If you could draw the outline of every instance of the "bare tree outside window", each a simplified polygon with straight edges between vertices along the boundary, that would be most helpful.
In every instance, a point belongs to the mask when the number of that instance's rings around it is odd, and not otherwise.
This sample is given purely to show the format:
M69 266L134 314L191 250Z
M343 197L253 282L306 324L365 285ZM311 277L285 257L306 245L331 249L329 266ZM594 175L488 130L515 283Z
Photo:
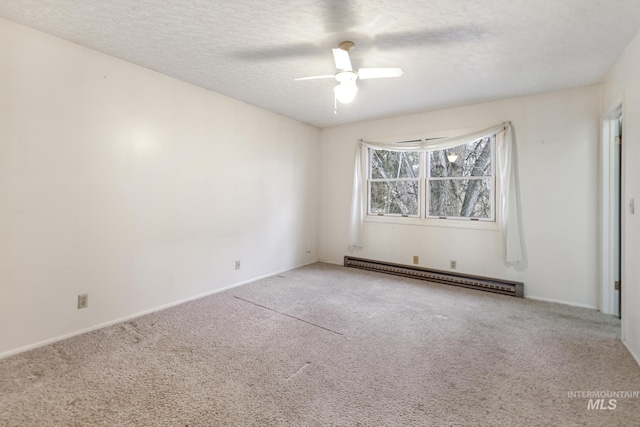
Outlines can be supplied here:
M489 137L449 149L428 152L429 171L428 178L428 195L429 203L428 216L443 217L480 218L490 219L493 215L493 173L492 156L493 138ZM453 162L447 158L447 154L455 154L457 158Z
M449 149L424 152L412 151L396 151L369 149L369 213L375 215L391 215L482 219L493 220L494 202L493 137L488 137ZM426 212L421 214L421 200L426 199ZM422 191L420 183L423 179L425 184ZM448 155L455 154L455 159Z
M420 152L401 152L370 149L370 213L382 214L419 215L419 191L420 169Z

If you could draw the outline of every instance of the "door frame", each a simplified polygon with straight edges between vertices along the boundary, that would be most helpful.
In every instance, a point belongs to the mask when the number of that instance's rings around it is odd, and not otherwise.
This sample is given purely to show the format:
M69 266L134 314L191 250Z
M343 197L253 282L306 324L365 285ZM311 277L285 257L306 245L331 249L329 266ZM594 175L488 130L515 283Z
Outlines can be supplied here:
M600 206L601 210L600 251L600 311L606 314L619 315L618 308L618 294L615 288L615 276L617 263L624 260L624 245L622 240L624 236L624 213L622 205L624 190L624 161L620 164L619 177L615 176L618 170L615 139L616 135L617 121L624 111L624 104L623 99L619 99L607 111L603 116L601 122L601 162L600 167L601 177L601 201ZM616 239L618 231L620 243L619 259L616 259L617 244ZM619 209L620 215L619 232L616 228L617 215ZM624 283L623 268L619 270L619 280ZM620 182L620 198L616 185L618 178ZM624 142L624 120L623 118L622 138Z

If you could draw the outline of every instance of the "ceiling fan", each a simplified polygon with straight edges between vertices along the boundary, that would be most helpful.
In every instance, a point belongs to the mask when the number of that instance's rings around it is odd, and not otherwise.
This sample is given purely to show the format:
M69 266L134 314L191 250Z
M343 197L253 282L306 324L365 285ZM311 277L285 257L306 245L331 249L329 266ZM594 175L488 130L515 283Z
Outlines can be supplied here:
M357 72L353 70L348 51L356 45L351 41L344 41L339 44L338 48L332 48L336 68L339 70L334 74L330 74L306 77L296 78L295 81L305 80L331 78L335 78L339 83L334 89L335 99L342 103L349 103L353 101L357 93L358 89L356 82L357 79L369 79L376 78L399 77L404 73L403 69L398 67L388 68L359 68Z

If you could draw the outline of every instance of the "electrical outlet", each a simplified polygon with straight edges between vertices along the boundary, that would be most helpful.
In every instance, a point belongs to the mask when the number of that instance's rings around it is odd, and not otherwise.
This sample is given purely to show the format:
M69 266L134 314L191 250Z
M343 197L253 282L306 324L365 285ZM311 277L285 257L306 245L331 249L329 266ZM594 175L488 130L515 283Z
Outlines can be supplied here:
M419 264L419 256L415 255L413 257L413 264Z
M452 269L456 269L457 267L457 261L455 260L451 260L450 263L450 268Z
M310 253L311 251L311 246L312 245L308 244L306 246L306 253Z
M240 265L241 261L240 260L236 260L235 263L235 270L239 270L241 267L241 263Z
M78 295L78 299L77 306L78 309L87 308L88 306L88 294L80 294L82 295Z

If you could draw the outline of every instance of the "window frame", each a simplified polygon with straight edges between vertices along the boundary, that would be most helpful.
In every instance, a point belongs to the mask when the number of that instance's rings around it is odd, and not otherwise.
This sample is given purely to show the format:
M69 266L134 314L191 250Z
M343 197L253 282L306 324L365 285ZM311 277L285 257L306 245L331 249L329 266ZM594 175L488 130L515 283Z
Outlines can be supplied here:
M442 151L440 150L430 150L422 152L424 159L424 175L422 178L425 182L424 191L419 195L424 196L424 215L425 219L445 219L465 221L473 221L496 222L496 170L495 166L496 160L496 149L495 147L496 139L495 135L492 135L489 142L490 146L490 175L474 176L438 177L431 177L430 174L431 167L430 162L430 157L427 153L434 151ZM442 216L430 215L429 208L430 198L429 183L432 181L472 180L485 180L489 179L490 201L491 199L490 214L489 218L479 218L452 216ZM459 144L463 146L468 144Z
M418 177L414 178L394 178L390 179L378 178L371 178L372 172L371 155L373 148L367 148L367 216L389 216L407 218L423 218L423 203L421 203L421 197L423 192L424 182L423 184L424 178L422 172L424 165L424 152L418 152L419 156L418 165ZM408 181L413 181L417 182L418 188L417 200L418 210L418 214L397 214L391 213L387 214L372 212L371 200L372 182L406 182Z
M429 164L428 155L429 151L440 151L438 150L418 150L420 158L420 163L418 183L418 215L383 214L371 211L371 156L370 151L377 148L363 146L363 154L366 161L365 168L365 176L367 188L366 213L364 218L365 222L431 226L436 227L461 228L488 230L498 230L498 211L497 207L500 188L497 173L496 156L497 152L495 135L491 135L491 175L474 177L472 179L490 179L491 202L491 218L451 217L429 216L428 182L436 177L427 177ZM466 133L467 129L444 136L440 133L425 139L438 139ZM469 179L468 175L454 178L457 179ZM409 139L394 138L395 141L406 141ZM452 179L452 177L440 177L440 180ZM375 179L380 182L385 179ZM419 138L412 138L413 142Z

